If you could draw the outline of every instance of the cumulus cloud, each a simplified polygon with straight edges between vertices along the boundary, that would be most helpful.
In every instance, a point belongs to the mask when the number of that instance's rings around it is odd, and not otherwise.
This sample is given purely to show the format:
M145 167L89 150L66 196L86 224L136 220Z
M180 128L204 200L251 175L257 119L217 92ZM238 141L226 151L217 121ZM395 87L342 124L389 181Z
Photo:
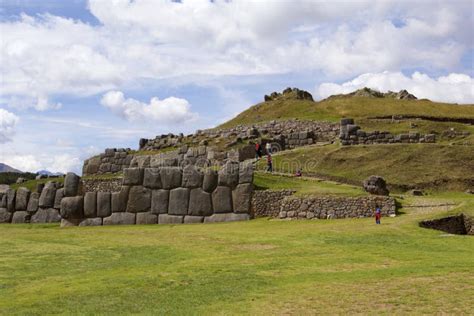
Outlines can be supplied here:
M367 87L384 92L389 90L394 91L405 89L419 98L426 98L434 101L445 102L468 103L474 103L474 79L468 75L462 74L452 73L447 76L443 76L436 78L432 78L425 74L419 72L415 72L410 76L406 76L400 72L390 72L386 71L381 73L368 73L361 75L350 81L341 84L331 83L322 83L317 90L317 94L322 98L335 94L348 93L360 88Z
M150 103L144 103L132 98L125 98L123 92L119 91L109 91L101 98L101 104L122 117L129 121L152 121L167 124L173 124L186 122L197 118L197 114L192 112L191 111L191 107L188 101L181 98L171 97L161 100L156 97L151 98Z
M52 172L58 172L65 173L70 171L79 172L83 162L77 157L73 156L70 154L45 155L19 154L14 154L2 159L4 163L25 172L36 172L40 170L48 170Z
M357 1L342 3L335 1L303 1L296 4L289 1L264 2L250 1L197 1L193 0L175 1L121 0L111 1L89 0L89 10L100 23L95 25L51 15L29 16L24 14L16 21L2 21L0 25L2 40L0 44L1 103L16 107L33 107L41 110L59 107L54 98L60 94L87 96L114 90L143 79L156 79L195 75L225 75L276 74L292 72L321 72L331 80L345 78L363 73L420 67L437 71L459 71L462 56L473 48L471 29L473 21L471 1L436 2L379 1Z
M1 108L0 109L0 144L2 144L11 141L11 137L14 135L15 131L16 124L18 123L19 119L16 115L8 111Z

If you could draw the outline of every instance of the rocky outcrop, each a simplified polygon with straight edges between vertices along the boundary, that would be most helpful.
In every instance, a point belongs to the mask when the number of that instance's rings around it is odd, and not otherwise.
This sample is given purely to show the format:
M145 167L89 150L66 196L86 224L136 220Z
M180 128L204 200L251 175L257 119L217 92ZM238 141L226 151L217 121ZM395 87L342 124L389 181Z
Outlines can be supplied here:
M386 182L382 177L374 175L371 176L363 181L363 187L365 191L371 194L378 195L389 195L389 190L387 189Z
M416 100L417 98L412 94L411 94L406 90L401 90L398 92L389 91L385 93L380 92L376 90L366 87L364 87L353 92L346 94L332 95L325 100L337 98L360 97L379 98L389 98L401 100Z
M309 92L296 88L292 88L288 87L280 93L277 92L273 92L269 95L265 95L264 97L264 101L267 102L271 101L287 99L304 100L314 101L312 96Z

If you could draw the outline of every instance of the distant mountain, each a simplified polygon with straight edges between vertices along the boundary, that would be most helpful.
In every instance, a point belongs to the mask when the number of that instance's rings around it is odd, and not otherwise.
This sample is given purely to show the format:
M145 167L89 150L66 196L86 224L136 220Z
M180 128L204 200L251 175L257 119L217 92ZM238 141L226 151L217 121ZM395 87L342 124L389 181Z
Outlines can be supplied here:
M40 170L36 172L38 174L48 176L62 176L63 174L64 173L56 172L51 172L47 170Z
M6 172L10 172L23 173L23 172L8 165L3 163L0 163L0 173Z

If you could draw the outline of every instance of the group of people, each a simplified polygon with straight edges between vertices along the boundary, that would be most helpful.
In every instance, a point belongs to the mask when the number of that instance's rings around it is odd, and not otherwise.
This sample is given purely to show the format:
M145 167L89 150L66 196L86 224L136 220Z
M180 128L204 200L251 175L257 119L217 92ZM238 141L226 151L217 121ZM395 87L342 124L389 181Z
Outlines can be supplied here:
M268 141L265 145L266 156L267 162L267 167L266 171L269 172L273 172L272 155L272 148L270 143ZM256 160L257 161L262 158L263 154L262 145L258 142L255 144Z

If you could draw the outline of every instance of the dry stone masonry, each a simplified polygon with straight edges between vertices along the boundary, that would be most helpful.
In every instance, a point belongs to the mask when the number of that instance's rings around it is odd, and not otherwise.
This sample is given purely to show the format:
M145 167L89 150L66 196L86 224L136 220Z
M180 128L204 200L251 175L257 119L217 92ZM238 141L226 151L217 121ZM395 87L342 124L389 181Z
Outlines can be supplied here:
M377 144L407 143L434 143L436 140L435 134L428 134L424 135L417 132L413 132L395 135L392 134L386 131L376 131L368 132L362 131L358 125L355 125L354 120L350 118L343 118L340 123L340 132L339 136L342 145Z

